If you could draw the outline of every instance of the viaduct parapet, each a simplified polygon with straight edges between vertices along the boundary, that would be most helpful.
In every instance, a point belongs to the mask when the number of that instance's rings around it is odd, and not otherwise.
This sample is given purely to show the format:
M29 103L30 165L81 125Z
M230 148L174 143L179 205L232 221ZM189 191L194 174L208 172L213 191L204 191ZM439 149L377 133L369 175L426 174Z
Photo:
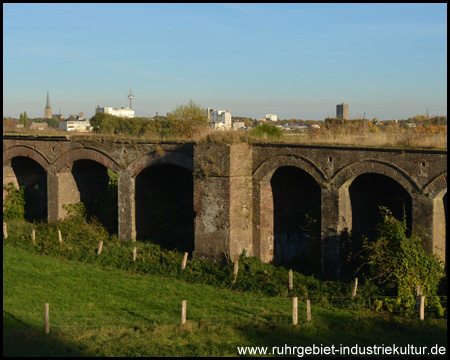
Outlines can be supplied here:
M181 217L186 236L191 239L190 249L195 257L219 260L225 256L235 261L245 249L247 255L259 257L266 262L282 263L296 256L300 259L311 258L319 263L320 271L330 278L338 278L350 235L371 236L380 218L378 206L387 206L397 218L405 218L410 229L424 229L424 249L446 260L446 233L447 151L287 144L236 144L176 142L153 143L133 141L108 140L87 136L56 137L3 135L3 184L24 185L33 190L37 205L29 209L30 216L54 222L67 217L66 205L92 199L108 185L107 170L117 174L117 234L122 240L152 238L155 220L168 226ZM159 215L163 209L170 208L172 203L184 210L180 216Z

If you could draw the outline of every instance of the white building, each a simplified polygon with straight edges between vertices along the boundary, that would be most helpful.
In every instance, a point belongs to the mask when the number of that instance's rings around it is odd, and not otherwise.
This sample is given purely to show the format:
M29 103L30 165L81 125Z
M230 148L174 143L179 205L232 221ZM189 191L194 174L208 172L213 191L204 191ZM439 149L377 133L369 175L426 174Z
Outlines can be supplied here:
M234 122L232 125L233 130L236 130L245 129L245 122L243 121L239 122Z
M59 121L59 128L63 131L88 132L92 130L92 128L90 124L90 120L78 117L76 117L72 115L67 120Z
M99 104L96 109L96 113L102 113L109 114L121 117L135 118L135 111L127 107L116 108L108 107L100 107Z
M273 114L266 114L265 117L266 121L278 121L278 119L277 115Z
M232 126L232 118L231 114L229 110L223 111L225 110L220 110L212 109L208 108L207 111L208 118L212 126L213 126L217 129L230 130Z

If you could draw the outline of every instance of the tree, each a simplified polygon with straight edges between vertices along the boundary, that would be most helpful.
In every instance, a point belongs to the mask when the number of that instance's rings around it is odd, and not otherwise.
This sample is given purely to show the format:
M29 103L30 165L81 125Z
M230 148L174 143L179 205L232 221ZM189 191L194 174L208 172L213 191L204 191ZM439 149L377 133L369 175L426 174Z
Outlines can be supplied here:
M28 128L28 120L26 111L24 111L23 119L24 121L24 128Z
M161 138L165 138L173 136L172 131L172 124L170 120L163 116L154 117L151 121L147 122L143 129L143 134L148 135L156 135L160 137Z
M173 135L191 138L193 134L202 128L207 126L208 122L208 118L205 109L195 103L191 100L185 105L180 105L175 108L167 117L167 118L171 124Z
M158 135L161 137L180 136L190 138L199 129L207 125L208 121L205 110L191 100L188 104L179 106L165 118L159 117L153 120L149 120L146 118L127 118L115 116L110 114L96 113L91 119L91 124L95 132L103 134L132 135L132 136L153 135Z
M95 132L106 134L112 134L117 133L119 126L119 117L108 114L101 113L97 113L92 117L90 122Z
M378 133L379 131L378 125L377 127L375 124L376 117L373 122L369 122L369 131L372 133Z
M35 119L35 121L40 122L44 122L48 124L48 126L54 128L58 128L59 126L59 120L52 118L50 119L42 119L44 120L39 119Z

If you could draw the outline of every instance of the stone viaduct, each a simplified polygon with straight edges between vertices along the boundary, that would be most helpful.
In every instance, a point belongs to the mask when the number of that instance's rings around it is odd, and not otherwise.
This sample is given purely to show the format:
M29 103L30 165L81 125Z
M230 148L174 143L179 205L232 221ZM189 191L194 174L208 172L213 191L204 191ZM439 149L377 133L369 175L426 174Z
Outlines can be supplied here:
M447 151L289 144L238 144L175 142L152 143L136 141L125 141L78 135L58 137L3 135L3 184L13 183L35 189L38 205L32 216L53 222L64 218L68 212L62 206L95 197L108 183L107 169L118 175L117 193L118 235L122 240L151 238L154 218L169 229L178 216L186 217L185 233L194 257L220 260L224 255L234 260L244 251L267 262L281 263L306 251L318 261L321 272L330 278L338 278L347 234L370 235L380 219L379 205L388 206L399 219L404 216L410 229L424 229L426 233L423 238L425 250L446 259L446 235ZM172 202L183 209L183 214L155 216L155 210L168 207ZM315 228L317 232L316 251L307 250Z

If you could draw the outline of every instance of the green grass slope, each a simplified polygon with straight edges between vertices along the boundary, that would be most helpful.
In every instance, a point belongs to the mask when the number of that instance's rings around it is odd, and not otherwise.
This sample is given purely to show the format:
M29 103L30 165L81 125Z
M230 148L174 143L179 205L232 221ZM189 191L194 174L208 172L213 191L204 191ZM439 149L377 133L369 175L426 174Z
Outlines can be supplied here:
M313 322L305 322L305 304L299 300L299 325L291 325L291 298L270 298L223 289L207 285L189 284L183 281L158 275L138 275L123 270L107 269L98 266L32 254L28 250L3 245L3 356L239 356L238 347L253 346L268 346L271 353L273 346L336 346L406 346L427 346L428 350L434 345L447 346L447 319L425 319L424 323L416 319L401 319L397 317L382 317L367 311L346 309L324 309L317 306L312 307ZM44 305L47 301L50 305L50 334L44 334ZM181 300L187 300L187 323L180 326Z

